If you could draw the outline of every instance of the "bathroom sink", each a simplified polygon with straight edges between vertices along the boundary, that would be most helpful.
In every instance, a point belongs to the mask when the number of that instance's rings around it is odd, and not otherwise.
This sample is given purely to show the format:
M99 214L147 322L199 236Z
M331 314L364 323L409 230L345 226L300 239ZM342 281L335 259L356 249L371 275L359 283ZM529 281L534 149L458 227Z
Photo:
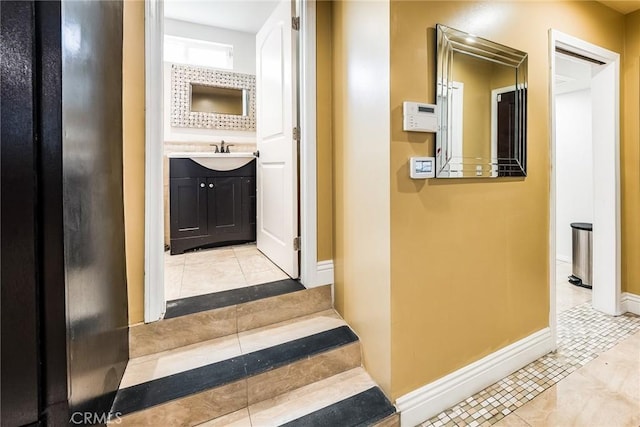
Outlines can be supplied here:
M251 152L237 152L225 153L203 152L178 152L168 154L168 158L187 158L209 169L221 171L227 171L239 168L245 165L255 158L255 155Z

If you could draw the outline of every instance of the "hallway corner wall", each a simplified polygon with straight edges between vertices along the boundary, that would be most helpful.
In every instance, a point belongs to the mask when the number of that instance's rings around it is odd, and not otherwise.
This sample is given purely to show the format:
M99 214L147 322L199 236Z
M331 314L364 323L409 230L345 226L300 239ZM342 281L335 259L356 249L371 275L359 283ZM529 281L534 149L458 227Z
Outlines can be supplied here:
M332 40L331 36L332 26L332 1L321 0L316 3L316 53L317 57L316 64L316 106L316 128L317 140L316 144L317 158L317 221L318 225L317 254L318 262L333 259L333 178L332 156L333 152L332 91Z
M334 224L335 308L353 328L361 339L365 368L387 394L391 394L391 287L389 155L389 1L359 2L339 1L332 4L333 64L333 116Z
M621 214L622 218L621 231L622 240L621 244L622 260L622 292L628 292L640 296L640 268L637 261L640 256L640 224L638 220L638 215L640 211L640 194L638 190L640 179L640 10L625 16L625 45L621 73L622 78L621 87L622 102L621 115L621 141Z
M127 283L129 324L143 323L144 315L145 203L145 55L145 30L144 26L145 6L144 1L123 1L123 70L123 169L125 224L125 248L127 260Z

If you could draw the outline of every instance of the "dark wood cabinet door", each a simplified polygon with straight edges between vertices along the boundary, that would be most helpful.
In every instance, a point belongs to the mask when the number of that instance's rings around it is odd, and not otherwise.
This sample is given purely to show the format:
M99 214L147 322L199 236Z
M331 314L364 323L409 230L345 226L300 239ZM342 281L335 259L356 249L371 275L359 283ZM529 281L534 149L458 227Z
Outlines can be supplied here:
M207 207L208 191L212 190L208 187L209 181L205 178L174 178L170 180L170 212L171 234L172 239L188 237L197 237L209 234L207 212Z
M242 212L242 178L238 177L207 178L209 192L208 194L209 232L214 235L220 240L232 240L237 238L234 235L242 232L243 217Z

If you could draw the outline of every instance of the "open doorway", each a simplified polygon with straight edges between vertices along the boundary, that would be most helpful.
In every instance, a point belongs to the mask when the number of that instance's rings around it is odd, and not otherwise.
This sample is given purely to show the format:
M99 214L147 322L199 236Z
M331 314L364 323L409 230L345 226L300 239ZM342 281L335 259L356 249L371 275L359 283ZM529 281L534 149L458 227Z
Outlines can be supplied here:
M165 262L164 275L165 297L166 301L241 288L296 277L297 267L279 266L278 252L257 244L257 229L264 241L263 212L258 212L257 195L263 196L264 172L258 180L257 175L264 162L258 156L258 137L272 121L268 116L272 111L293 110L283 105L282 89L261 85L265 68L261 62L260 47L264 42L266 32L273 31L267 22L276 18L277 1L261 2L250 8L231 2L169 2L164 6L164 114L164 195ZM277 205L278 228L297 227L285 213L282 202ZM266 96L274 107L265 111L260 101ZM289 180L296 189L297 177ZM275 197L283 196L268 194L267 202Z
M615 53L551 29L550 34L551 86L551 160L550 237L551 327L555 332L556 312L590 300L594 308L611 315L620 315L620 205L619 160L619 55ZM585 232L592 224L592 255L590 259L592 275L581 278L593 289L577 288L568 282L569 276L574 275L572 227Z
M318 276L316 249L315 184L315 8L302 5L300 21L308 23L298 32L292 14L300 5L293 1L253 2L249 1L177 2L173 4L183 12L170 12L172 2L146 1L146 130L146 146L145 323L161 319L165 308L165 301L176 295L175 288L165 294L164 277L165 259L172 256L164 254L165 239L171 244L171 220L166 234L163 220L166 200L171 201L169 177L163 175L171 158L192 159L194 151L211 150L211 157L240 157L246 153L255 154L255 175L253 182L239 181L240 186L253 187L256 201L255 239L234 233L230 240L204 243L197 254L205 258L203 250L217 251L217 260L234 257L239 268L233 272L226 266L219 265L219 275L238 279L239 286L286 277L298 278L305 287L325 285L327 280ZM161 101L164 87L176 78L164 63L162 44L165 34L173 37L171 48L184 56L198 57L209 48L223 65L207 63L202 68L226 71L226 77L250 73L233 70L233 66L247 63L246 58L253 57L255 70L256 104L256 130L246 129L217 129L213 133L208 126L189 128L192 139L173 131L166 132L167 113L171 124L185 125L170 109L176 107L173 89L169 100L164 100L164 116ZM224 181L192 181L198 186L185 192L185 200L199 198L197 191L218 189L240 205L250 203L244 199L239 202L233 194L235 183ZM254 46L250 55L241 55L230 41L201 36L234 32L247 33ZM209 8L196 14L200 23L212 16L225 24L213 25L189 23L184 15L184 6ZM185 222L195 221L195 227L184 227L183 231L193 228L197 230L211 215L211 205L207 214L194 214L194 209L186 209ZM166 156L166 142L179 144L183 156ZM229 23L251 20L252 30L231 28ZM280 129L272 125L276 104L282 107ZM188 254L183 261L181 274L174 268L168 275L185 277ZM224 279L212 292L233 288L231 280ZM289 142L283 151L273 144L279 137ZM206 113L188 111L187 119L201 119ZM228 209L215 214L235 222ZM169 6L168 19L181 22L166 25L164 10ZM201 293L190 284L185 290L192 295ZM191 97L194 82L188 82L186 93ZM268 55L285 55L290 45L289 58L276 58ZM271 197L266 194L274 189L286 189ZM250 94L241 91L241 98L250 100ZM226 153L215 153L216 148L221 152L223 139ZM239 257L244 257L244 271ZM298 118L304 131L299 131ZM282 79L273 78L278 72ZM220 250L222 244L231 246ZM299 70L300 80L295 82Z
M555 96L556 208L556 293L557 297L556 310L559 313L591 300L592 270L586 265L586 271L578 271L583 265L572 265L572 259L578 256L578 241L573 242L573 235L579 236L582 231L588 232L588 226L593 224L594 191L593 186L593 160L591 76L602 63L595 62L560 51L555 51ZM587 252L589 248L579 248Z

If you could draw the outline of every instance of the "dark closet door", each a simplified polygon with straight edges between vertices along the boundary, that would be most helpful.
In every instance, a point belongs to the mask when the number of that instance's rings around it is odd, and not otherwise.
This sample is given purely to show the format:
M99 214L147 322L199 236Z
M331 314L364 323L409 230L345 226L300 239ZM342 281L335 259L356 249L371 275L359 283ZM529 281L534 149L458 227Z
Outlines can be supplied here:
M1 3L0 55L1 169L1 271L1 388L2 426L19 426L37 422L39 417L39 392L37 298L37 213L36 209L37 191L36 170L35 75L35 42L34 3L17 1Z

